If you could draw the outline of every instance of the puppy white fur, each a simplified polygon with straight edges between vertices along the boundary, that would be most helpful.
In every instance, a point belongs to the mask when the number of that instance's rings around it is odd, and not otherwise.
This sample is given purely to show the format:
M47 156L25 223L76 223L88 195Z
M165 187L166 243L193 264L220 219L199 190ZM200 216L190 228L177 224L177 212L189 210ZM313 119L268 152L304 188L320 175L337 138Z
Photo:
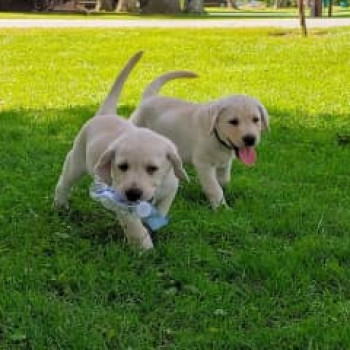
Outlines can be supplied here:
M105 101L95 116L83 125L75 140L72 148L66 158L56 189L54 203L56 207L67 207L69 193L74 183L87 173L93 178L97 177L107 184L118 190L129 200L141 200L152 201L162 214L166 215L176 194L178 186L178 178L187 179L187 175L184 170L175 145L170 140L147 129L137 127L131 123L115 115L115 107L123 85L134 66L142 56L142 51L131 58L118 77ZM148 231L139 219L128 214L119 213L118 217L129 241L145 249L153 248L153 244Z
M140 106L133 113L130 120L136 125L149 128L171 139L177 146L183 162L193 164L198 173L201 184L213 208L217 208L221 204L226 205L222 187L230 181L232 160L237 157L248 165L253 164L256 156L254 147L260 142L261 132L268 129L268 114L264 106L255 98L243 95L234 95L204 104L193 103L173 98L158 96L157 93L166 82L172 79L181 77L196 77L196 73L185 71L174 71L163 75L152 82L145 90Z

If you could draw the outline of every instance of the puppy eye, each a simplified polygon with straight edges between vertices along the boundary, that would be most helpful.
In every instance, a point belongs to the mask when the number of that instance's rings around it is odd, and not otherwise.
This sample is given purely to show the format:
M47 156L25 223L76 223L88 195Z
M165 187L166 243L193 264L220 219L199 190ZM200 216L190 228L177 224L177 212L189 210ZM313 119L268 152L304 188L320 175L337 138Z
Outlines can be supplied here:
M146 168L147 173L151 175L155 173L159 168L156 166L152 165L148 165Z
M260 119L257 117L253 117L253 121L254 123L258 123Z
M124 162L125 163L120 163L118 166L118 167L122 172L126 172L127 171L129 167L128 163Z
M232 125L237 126L239 124L239 120L237 119L231 119L233 120L229 120L229 123Z

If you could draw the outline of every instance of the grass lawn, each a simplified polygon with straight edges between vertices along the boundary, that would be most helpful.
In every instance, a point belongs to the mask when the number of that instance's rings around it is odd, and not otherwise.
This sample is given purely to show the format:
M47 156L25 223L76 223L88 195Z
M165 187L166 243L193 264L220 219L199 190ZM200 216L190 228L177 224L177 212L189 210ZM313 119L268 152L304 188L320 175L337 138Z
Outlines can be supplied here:
M0 157L1 161L0 174L0 347L4 349L323 349L350 349L350 157L350 29L315 31L306 40L300 37L299 31L255 30L26 30L0 30ZM212 212L202 194L194 170L189 168L191 183L182 185L172 208L170 225L156 234L156 250L141 254L127 245L113 216L89 198L87 188L91 180L85 179L73 190L70 215L61 216L51 209L53 191L65 156L82 124L93 115L119 70L129 57L141 48L147 52L125 86L119 111L127 117L136 105L146 84L157 75L172 69L191 69L200 74L199 79L173 82L163 89L164 93L196 101L205 101L234 93L245 93L256 96L265 104L271 115L271 131L262 137L257 166L248 169L238 162L234 162L232 182L225 192L231 209Z

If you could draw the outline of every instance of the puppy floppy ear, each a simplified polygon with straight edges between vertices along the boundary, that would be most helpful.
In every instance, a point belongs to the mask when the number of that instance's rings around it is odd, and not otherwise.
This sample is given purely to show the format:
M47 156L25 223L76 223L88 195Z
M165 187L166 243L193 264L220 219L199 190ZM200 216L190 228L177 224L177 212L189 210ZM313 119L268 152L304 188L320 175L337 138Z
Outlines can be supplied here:
M115 148L108 148L100 157L94 169L94 172L97 177L102 180L105 184L110 185L112 184L111 170L112 164L112 160L115 155L115 151L116 152Z
M183 166L182 162L175 145L171 144L168 148L167 154L167 158L170 162L172 164L175 175L178 179L183 180L189 182L189 179L187 174Z
M264 131L268 131L269 129L269 116L267 111L265 107L260 103L258 103L258 108L261 116L262 126L262 130Z
M213 133L217 123L220 115L223 111L226 108L221 106L215 105L211 105L210 104L208 113L209 113L211 121L210 128L210 135Z

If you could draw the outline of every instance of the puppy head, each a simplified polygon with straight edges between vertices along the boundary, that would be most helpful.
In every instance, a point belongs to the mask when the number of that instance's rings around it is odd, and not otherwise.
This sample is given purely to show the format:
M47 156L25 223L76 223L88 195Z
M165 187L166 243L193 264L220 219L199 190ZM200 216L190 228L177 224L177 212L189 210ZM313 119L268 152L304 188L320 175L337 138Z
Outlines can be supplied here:
M256 158L255 147L259 144L262 131L268 130L268 113L264 106L257 100L251 97L242 95L235 95L220 100L215 103L212 110L213 116L211 132L216 132L222 140L224 142L235 151L237 157L245 164L250 165L254 163Z
M95 173L104 182L110 185L122 193L125 198L131 201L143 200L150 201L154 197L156 189L160 186L165 176L172 168L179 179L188 179L175 145L168 139L149 130L140 128L134 130L126 133L110 145L108 149L102 154L95 168Z

